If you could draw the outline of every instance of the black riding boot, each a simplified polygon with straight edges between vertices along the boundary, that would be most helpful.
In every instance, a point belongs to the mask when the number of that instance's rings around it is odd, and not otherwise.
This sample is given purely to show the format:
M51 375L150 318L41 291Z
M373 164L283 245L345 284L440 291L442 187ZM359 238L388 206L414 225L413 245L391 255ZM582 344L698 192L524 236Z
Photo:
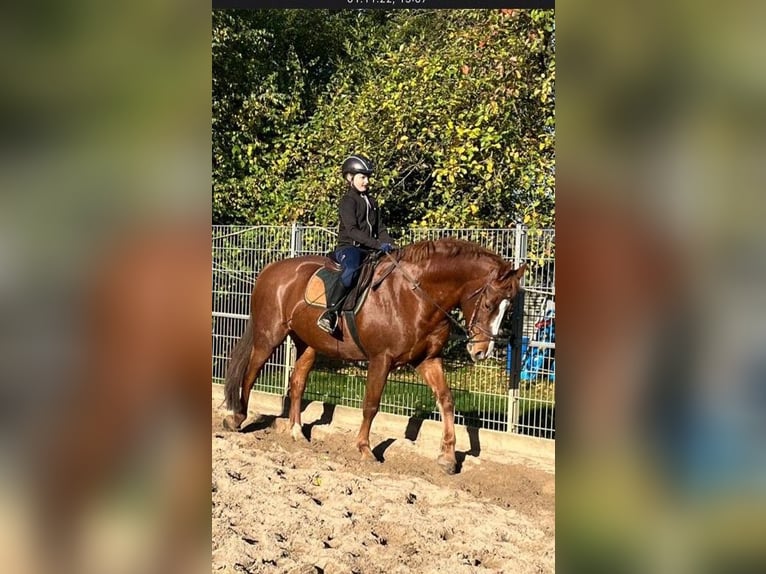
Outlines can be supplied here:
M333 286L327 296L327 310L323 312L317 320L317 324L320 328L328 333L332 334L335 330L337 326L338 314L338 310L348 290L341 281L337 281Z

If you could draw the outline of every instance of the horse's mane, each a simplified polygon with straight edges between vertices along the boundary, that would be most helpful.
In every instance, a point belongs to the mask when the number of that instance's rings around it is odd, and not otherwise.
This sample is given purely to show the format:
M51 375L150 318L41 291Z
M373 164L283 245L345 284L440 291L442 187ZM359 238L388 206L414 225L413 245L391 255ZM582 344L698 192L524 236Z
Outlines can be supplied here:
M419 263L433 259L435 256L480 258L487 257L502 263L502 258L497 254L473 242L448 237L436 240L424 240L403 247L399 252L400 261L415 263Z

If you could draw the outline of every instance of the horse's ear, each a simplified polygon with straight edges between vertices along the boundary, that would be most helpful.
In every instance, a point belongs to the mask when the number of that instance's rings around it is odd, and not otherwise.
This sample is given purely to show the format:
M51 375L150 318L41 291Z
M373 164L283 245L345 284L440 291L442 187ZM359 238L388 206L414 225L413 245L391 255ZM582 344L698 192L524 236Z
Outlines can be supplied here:
M501 269L498 274L498 282L505 282L515 276L516 279L521 279L526 269L527 265L525 262L518 269L514 269L513 263L509 263L509 264Z

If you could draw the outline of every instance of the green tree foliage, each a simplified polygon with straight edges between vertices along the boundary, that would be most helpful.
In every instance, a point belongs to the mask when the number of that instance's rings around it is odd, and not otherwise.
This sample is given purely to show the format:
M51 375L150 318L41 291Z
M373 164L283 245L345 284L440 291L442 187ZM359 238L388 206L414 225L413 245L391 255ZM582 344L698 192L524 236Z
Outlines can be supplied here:
M371 156L378 168L373 184L391 226L506 226L519 221L534 227L550 227L554 216L554 26L552 10L405 10L401 11L277 11L214 13L214 81L213 108L214 174L214 218L215 222L335 224L335 204L343 190L338 169L343 158L354 150ZM307 46L298 45L321 30L324 37Z
M357 19L353 12L320 10L215 10L213 14L212 58L213 70L212 100L213 198L214 221L220 224L252 221L254 203L259 201L247 179L256 173L254 166L255 158L268 156L274 149L275 143L305 122L315 111L318 99L335 73L339 64L350 58L346 35ZM370 21L369 28L382 19L371 11L364 19Z

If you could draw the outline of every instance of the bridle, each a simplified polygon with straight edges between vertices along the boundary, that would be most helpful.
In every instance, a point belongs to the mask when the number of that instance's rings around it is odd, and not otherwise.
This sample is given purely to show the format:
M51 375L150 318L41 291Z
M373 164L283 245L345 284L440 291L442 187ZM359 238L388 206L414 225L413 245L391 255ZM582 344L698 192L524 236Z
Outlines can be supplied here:
M477 319L476 315L481 303L482 299L489 290L498 291L491 286L491 280L470 294L465 300L467 302L478 296L477 300L470 318L468 329L465 328L444 309L425 291L421 287L419 281L412 277L401 267L396 259L387 253L386 256L392 261L394 266L401 272L406 280L411 283L413 291L418 291L463 333L467 340L469 345L479 342L496 341L501 337L493 335L490 331L483 327L475 324ZM480 331L486 338L478 341L475 340L477 336L472 334L473 329Z
M491 282L487 282L486 284L475 291L465 300L468 301L477 295L478 297L471 316L467 332L469 344L474 344L478 342L483 342L496 341L500 339L499 335L494 335L491 331L484 327L476 324L477 318L477 312L480 307L482 299L489 291L499 291L491 286ZM487 338L476 341L476 336L471 333L476 330Z

